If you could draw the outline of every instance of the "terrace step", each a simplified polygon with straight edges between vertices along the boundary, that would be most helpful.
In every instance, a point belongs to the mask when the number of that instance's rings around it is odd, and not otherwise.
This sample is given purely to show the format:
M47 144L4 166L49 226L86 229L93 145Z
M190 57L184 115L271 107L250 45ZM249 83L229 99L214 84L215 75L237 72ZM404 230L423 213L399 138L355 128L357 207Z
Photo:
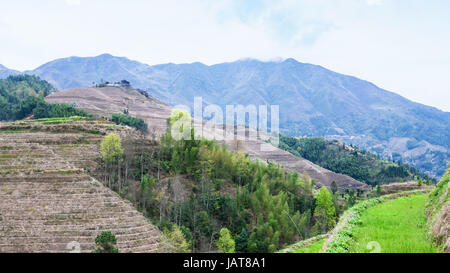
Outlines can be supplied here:
M42 125L31 122L24 124L0 124L0 252L70 252L66 244L74 241L80 244L81 252L92 252L95 248L95 237L103 231L110 231L117 237L117 246L120 252L158 252L161 237L160 231L153 225L126 200L90 176L85 170L95 168L99 164L95 161L100 157L98 145L103 136L82 132L85 130L99 130L106 133L117 128L107 123L97 123L82 121L65 124ZM2 130L13 130L18 130L15 134L2 133ZM24 133L19 130L28 130Z

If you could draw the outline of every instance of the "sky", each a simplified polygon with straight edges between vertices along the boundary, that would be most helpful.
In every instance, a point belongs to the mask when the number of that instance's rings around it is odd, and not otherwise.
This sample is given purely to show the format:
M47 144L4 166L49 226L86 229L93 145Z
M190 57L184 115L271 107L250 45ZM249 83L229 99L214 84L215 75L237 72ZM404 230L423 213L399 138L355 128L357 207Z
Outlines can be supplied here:
M147 64L200 62L210 64L233 61L245 58L253 58L266 61L293 58L299 61L320 65L337 72L354 76L372 82L382 88L399 94L414 101L433 106L445 111L450 111L450 1L444 0L261 0L168 0L150 1L130 0L126 1L112 0L18 0L0 2L0 64L20 71L32 69L54 59L72 56L94 56L104 53L127 57Z

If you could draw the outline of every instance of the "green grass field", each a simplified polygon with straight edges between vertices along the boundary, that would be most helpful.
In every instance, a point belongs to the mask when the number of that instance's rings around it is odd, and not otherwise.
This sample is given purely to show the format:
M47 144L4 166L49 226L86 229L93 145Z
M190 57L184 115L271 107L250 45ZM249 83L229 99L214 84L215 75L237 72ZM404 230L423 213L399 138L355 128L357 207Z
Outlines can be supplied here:
M426 225L425 208L426 194L418 194L407 197L402 197L392 200L386 201L380 204L370 208L363 212L361 218L363 224L355 226L354 230L354 239L349 250L353 253L365 253L372 252L374 248L367 249L369 242L377 242L382 253L433 253L437 252L437 248L433 245L427 235ZM371 244L377 245L376 243Z
M292 252L295 253L319 253L326 239L322 239L303 248L296 249Z
M16 121L15 124L23 124L21 125L28 124L33 124L38 123L46 125L53 124L58 124L72 122L76 120L83 120L87 119L86 117L76 116L73 116L69 117L63 117L49 118L45 118L28 120L24 120Z

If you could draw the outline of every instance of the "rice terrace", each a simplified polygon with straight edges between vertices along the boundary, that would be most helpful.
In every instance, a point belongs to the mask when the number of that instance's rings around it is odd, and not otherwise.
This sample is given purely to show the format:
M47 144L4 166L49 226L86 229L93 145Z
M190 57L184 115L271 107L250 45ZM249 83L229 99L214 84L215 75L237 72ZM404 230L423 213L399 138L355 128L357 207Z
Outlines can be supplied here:
M448 266L450 247L450 76L450 0L394 0L297 1L191 0L112 1L102 0L20 0L1 3L0 32L0 233L0 261L35 267L38 262L55 267L53 261L63 262L63 268L87 267L88 258L103 269L123 265L178 272L280 272L305 269L304 265L328 266L333 270L354 266L355 260L373 268L395 265L402 271L420 264Z

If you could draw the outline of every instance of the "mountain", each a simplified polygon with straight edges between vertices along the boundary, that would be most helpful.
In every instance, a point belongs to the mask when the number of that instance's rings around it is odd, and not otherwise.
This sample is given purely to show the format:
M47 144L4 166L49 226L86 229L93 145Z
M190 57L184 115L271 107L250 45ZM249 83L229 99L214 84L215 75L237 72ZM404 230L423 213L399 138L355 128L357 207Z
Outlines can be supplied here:
M73 57L55 60L27 73L38 75L60 89L72 88L92 85L93 82L127 80L135 87L146 90L155 97L172 105L181 104L192 105L194 96L201 96L204 102L217 104L223 107L228 104L263 104L280 105L280 127L282 133L292 136L318 136L338 140L377 152L383 157L404 161L435 176L442 176L450 157L450 113L417 103L411 101L394 93L384 90L369 82L328 70L323 67L290 59L280 62L264 62L250 59L208 66L200 63L182 64L166 64L151 66L124 58L105 54L87 58Z
M131 82L136 86L145 86L149 83L145 76L150 73L151 67L147 65L121 57L115 57L108 54L103 54L93 58L71 57L52 61L45 64L32 71L25 71L24 73L36 75L46 80L60 90L79 87L90 86L94 82L98 82L117 79L126 79Z
M21 73L21 72L14 70L9 69L6 67L0 64L0 79L4 79L8 77L9 76L13 75L17 75Z

